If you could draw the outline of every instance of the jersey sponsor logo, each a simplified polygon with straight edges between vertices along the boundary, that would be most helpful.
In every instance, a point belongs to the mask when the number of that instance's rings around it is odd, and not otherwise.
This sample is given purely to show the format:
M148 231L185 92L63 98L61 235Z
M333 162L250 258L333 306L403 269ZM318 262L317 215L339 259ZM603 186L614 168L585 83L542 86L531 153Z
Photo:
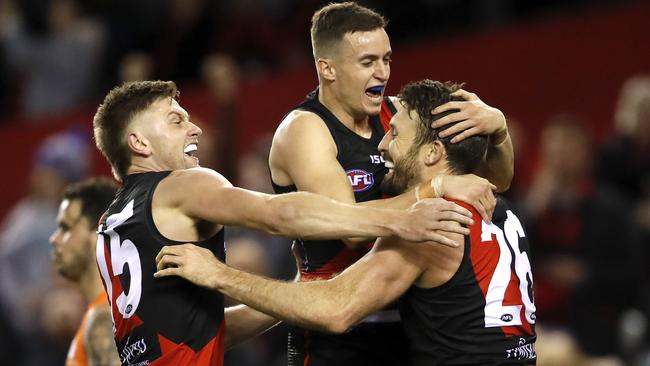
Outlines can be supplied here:
M147 346L144 339L140 339L130 345L126 345L122 350L120 354L120 359L123 364L131 364L131 361L136 357L146 352ZM146 361L148 365L148 361Z
M347 176L354 191L359 192L365 191L371 188L374 184L374 178L373 174L359 169L355 169L346 171Z
M506 350L506 359L529 360L536 359L537 355L536 354L535 347L534 343L530 343L526 344L526 340L524 338L520 338L518 347L511 348Z

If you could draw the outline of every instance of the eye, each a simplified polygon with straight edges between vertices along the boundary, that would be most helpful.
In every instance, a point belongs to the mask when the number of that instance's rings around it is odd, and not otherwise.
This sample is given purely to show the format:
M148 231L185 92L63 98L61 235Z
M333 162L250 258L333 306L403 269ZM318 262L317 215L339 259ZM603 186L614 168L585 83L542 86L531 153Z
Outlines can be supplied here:
M384 59L384 63L388 65L388 64L392 63L392 59L389 57L385 58Z
M374 61L369 60L365 60L360 63L365 67L369 67L372 66L373 62Z

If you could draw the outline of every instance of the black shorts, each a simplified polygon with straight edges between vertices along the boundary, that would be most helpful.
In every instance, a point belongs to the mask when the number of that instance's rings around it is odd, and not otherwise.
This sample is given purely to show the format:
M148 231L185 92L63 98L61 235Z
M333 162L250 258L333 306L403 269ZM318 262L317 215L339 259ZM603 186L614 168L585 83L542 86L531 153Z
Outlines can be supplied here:
M345 334L327 334L296 328L290 329L288 339L288 366L406 366L410 364L410 346L400 322L393 322L389 323L361 323Z

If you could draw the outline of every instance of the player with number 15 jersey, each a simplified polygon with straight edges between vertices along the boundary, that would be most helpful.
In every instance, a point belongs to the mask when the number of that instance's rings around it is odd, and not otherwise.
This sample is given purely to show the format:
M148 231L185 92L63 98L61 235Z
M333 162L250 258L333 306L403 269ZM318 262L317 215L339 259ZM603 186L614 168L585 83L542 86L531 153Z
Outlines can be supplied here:
M168 171L133 174L125 177L123 186L100 223L97 250L97 260L108 297L115 327L114 332L120 358L123 365L172 365L189 364L199 366L208 366L222 365L224 325L223 318L223 295L195 286L188 286L187 282L178 278L155 279L151 274L156 270L155 258L161 247L176 243L162 236L152 220L152 197L158 183L169 175ZM225 260L223 229L212 237L194 244L210 249L219 260Z

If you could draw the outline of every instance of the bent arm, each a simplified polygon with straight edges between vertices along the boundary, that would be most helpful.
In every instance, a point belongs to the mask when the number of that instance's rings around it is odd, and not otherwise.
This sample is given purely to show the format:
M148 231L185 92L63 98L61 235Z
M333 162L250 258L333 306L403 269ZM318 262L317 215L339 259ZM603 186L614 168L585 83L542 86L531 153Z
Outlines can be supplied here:
M489 136L489 144L485 160L478 169L477 174L487 179L497 187L497 192L503 192L509 189L511 183L514 175L514 154L512 142L507 129Z
M277 184L285 186L293 184L300 191L310 192L326 196L340 202L351 204L355 203L355 196L347 176L337 158L338 150L329 130L321 119L313 113L302 111L294 111L286 117L275 132L269 158L269 165L273 181ZM343 239L345 244L353 248L365 244L369 241L374 241L376 237ZM409 208L409 204L402 208Z
M451 101L435 108L431 113L436 114L447 112L453 112L431 123L433 128L440 128L448 124L453 124L440 132L440 138L455 135L450 141L456 143L468 137L476 135L484 135L489 136L490 144L485 160L476 173L487 179L496 186L498 192L506 191L510 186L514 173L514 154L504 114L498 109L485 104L476 94L460 89L451 95L462 97L465 101Z

